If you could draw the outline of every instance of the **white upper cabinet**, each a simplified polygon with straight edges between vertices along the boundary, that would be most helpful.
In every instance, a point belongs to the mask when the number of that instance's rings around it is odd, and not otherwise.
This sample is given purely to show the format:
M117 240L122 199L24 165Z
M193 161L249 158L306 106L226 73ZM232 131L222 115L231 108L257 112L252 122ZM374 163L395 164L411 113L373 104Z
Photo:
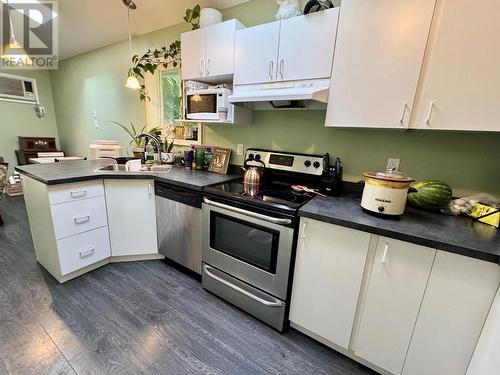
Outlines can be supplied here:
M234 84L246 84L272 82L276 80L278 53L280 30L280 21L270 23L240 30L236 32L235 51L235 61Z
M438 251L414 332L402 375L422 375L465 374L499 284L500 280L500 267L496 264L446 252ZM497 368L493 373L498 374L499 369ZM486 371L480 375L487 375ZM500 355L497 350L496 357Z
M156 220L154 180L105 180L105 186L106 202L108 213L110 241L111 243L111 256L131 256L145 254L149 255L158 253Z
M335 344L347 349L349 345L370 242L370 234L309 219L301 218L301 223L292 291L290 314L291 322Z
M500 23L498 19L499 0L483 0L472 3L462 0L447 1L439 0L436 12L434 29L429 48L427 66L423 73L422 84L422 98L416 121L416 128L483 131L500 131L500 46L496 40L500 34Z
M281 21L281 27L279 47L278 73L277 80L279 81L302 80L320 78L328 78L331 76L332 66L335 44L335 38L338 20L339 8L335 8L301 17L294 17Z
M181 34L182 79L185 80L195 79L205 81L220 81L231 80L234 72L234 57L235 35L236 30L240 29L245 27L238 20L233 19L215 25Z
M181 44L182 78L187 80L200 78L205 75L206 38L205 30L201 29L181 34Z
M348 127L408 128L419 77L435 5L435 0L350 0L342 2L332 74L329 102L325 126ZM309 59L312 63L316 63L314 59ZM470 3L463 11L470 8ZM449 6L456 7L455 2Z
M279 81L288 81L325 78L331 77L331 71L337 25L339 12L339 8L334 8L325 11L261 25L237 31L236 36L234 84L255 84Z
M373 265L371 270L357 337L353 346L356 355L394 374L400 374L402 369L424 294L436 251L429 248L379 236Z

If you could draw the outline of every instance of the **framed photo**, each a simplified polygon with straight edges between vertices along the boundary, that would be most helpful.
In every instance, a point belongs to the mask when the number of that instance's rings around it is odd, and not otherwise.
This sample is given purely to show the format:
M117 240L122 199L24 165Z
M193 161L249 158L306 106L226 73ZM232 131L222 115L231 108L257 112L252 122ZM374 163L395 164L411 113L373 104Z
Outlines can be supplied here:
M214 148L212 158L208 171L223 174L227 174L231 153L231 149L221 148Z

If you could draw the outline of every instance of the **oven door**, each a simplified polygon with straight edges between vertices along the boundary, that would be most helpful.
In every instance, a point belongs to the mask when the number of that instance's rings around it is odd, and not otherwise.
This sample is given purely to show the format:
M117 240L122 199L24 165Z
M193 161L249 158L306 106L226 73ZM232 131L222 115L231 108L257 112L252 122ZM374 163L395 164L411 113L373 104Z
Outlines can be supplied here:
M186 119L203 120L219 120L218 105L218 93L213 93L199 94L193 93L195 94L188 94L186 97Z
M203 230L202 241L203 251L202 256L203 262L255 287L283 300L286 300L294 236L294 228L289 226L293 221L289 218L279 218L249 211L214 201L205 197L203 207Z

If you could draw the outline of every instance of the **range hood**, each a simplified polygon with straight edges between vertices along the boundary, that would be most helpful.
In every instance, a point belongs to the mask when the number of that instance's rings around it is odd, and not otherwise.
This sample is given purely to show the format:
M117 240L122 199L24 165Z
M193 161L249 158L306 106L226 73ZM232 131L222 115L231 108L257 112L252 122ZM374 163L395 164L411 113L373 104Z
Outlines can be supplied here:
M313 80L278 82L250 85L235 85L233 89L233 93L228 99L230 103L237 105L244 104L254 109L326 109L326 104L328 100L330 83L330 79L317 79Z

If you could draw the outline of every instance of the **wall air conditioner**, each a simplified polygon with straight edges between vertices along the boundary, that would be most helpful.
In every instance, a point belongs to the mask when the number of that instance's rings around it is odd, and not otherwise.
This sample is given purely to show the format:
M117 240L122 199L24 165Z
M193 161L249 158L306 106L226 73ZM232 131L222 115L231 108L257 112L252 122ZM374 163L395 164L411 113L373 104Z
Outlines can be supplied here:
M36 80L32 78L0 73L0 101L5 101L32 104L39 104L38 90L37 89Z

